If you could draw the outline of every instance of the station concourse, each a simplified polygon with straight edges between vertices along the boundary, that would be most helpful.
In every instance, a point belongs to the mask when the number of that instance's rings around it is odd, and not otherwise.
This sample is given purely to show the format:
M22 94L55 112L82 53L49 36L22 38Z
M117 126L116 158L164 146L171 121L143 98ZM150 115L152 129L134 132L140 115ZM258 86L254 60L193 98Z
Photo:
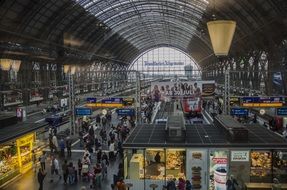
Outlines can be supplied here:
M0 0L0 189L7 190L47 189L64 190L88 189L107 190L239 190L287 189L287 15L287 0L56 0Z

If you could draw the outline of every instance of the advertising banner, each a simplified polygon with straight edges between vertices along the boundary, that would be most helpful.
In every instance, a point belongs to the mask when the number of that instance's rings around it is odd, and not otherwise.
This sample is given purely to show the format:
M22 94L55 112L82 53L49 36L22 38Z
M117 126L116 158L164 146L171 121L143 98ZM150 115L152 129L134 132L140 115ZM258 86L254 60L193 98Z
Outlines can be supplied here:
M210 177L209 190L226 190L226 185L228 168L227 163L228 165L228 151L211 151L210 154Z
M195 97L206 96L210 96L214 95L215 89L215 81L180 81L178 82L152 82L151 85L151 89L152 95L156 102L157 101L164 100L165 97L175 98L178 97Z

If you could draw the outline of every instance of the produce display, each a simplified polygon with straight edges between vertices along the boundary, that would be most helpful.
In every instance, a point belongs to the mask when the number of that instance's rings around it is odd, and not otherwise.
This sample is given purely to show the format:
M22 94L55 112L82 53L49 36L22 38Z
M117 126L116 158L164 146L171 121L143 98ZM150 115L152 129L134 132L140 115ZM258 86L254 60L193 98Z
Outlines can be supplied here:
M182 152L178 151L169 151L167 152L166 167L168 169L180 169L183 163L183 159Z
M16 169L17 167L18 169L18 161L16 155L15 157L16 151L14 146L6 146L0 149L0 176L4 176L11 171Z

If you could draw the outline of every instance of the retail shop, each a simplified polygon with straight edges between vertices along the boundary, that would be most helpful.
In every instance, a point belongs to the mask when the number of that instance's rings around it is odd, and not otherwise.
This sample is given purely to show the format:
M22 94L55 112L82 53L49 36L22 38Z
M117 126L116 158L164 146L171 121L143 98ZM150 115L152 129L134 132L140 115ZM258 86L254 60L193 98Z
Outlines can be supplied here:
M210 125L194 126L186 126L186 139L182 142L169 142L165 137L165 125L150 125L148 126L137 126L130 136L124 144L125 153L124 156L124 177L126 183L132 183L134 189L142 190L148 189L151 184L156 184L161 189L163 185L166 185L168 180L182 178L190 180L194 188L204 190L225 190L228 176L234 175L241 187L247 187L249 183L262 183L271 184L274 177L278 178L281 183L287 183L287 149L286 140L278 138L278 136L263 128L255 127L249 132L249 142L241 143L235 143L228 141L216 127ZM257 136L259 132L261 137ZM269 144L265 144L268 140Z
M25 133L20 134L16 132L12 135L6 132L6 136L1 135L0 144L0 187L4 185L5 183L9 183L12 179L23 174L32 169L33 165L33 154L35 154L36 161L38 161L46 144L42 139L44 134L41 128L36 131L32 131ZM1 134L7 129L2 127ZM7 130L11 127L10 132L14 126L9 126ZM20 126L23 127L28 127L26 126Z

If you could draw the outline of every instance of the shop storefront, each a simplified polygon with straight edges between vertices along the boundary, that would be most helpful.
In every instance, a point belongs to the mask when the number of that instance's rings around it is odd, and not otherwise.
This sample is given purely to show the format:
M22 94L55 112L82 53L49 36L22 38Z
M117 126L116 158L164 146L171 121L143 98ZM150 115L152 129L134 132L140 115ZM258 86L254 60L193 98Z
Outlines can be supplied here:
M162 186L166 184L168 180L181 178L190 180L194 188L203 190L207 189L212 190L226 190L226 181L230 175L234 176L242 188L248 182L272 183L274 177L278 178L280 182L287 183L287 150L283 151L279 150L270 150L268 151L259 149L257 150L239 150L215 148L210 149L170 148L147 148L145 149L129 149L125 150L124 163L124 175L125 181L133 184L133 187L139 190L144 189L151 184L155 184Z
M43 142L39 140L36 140L36 136L35 133L30 133L20 137L1 144L0 145L0 188L4 184L12 179L17 176L23 174L32 169L33 165L33 154L35 154L36 162L41 155L44 147L45 146Z
M193 129L187 127L187 140L183 142L170 142L164 138L164 127L159 125L149 126L145 125L144 127L137 126L123 145L124 147L124 179L126 183L132 183L134 189L141 190L149 189L151 184L156 184L161 189L163 185L167 185L168 180L175 178L178 183L179 177L190 181L194 189L201 190L226 190L226 182L229 176L233 175L243 190L247 183L254 183L253 185L265 183L270 184L275 176L282 183L287 183L287 145L284 139L279 139L277 135L270 137L271 133L267 130L265 135L264 128L253 129L256 131L260 130L261 136L269 135L265 143L261 137L259 143L255 136L251 136L253 143L233 143L224 138L221 132L207 126L203 126L207 129L204 133L190 133ZM198 126L197 130L201 130L202 126Z

